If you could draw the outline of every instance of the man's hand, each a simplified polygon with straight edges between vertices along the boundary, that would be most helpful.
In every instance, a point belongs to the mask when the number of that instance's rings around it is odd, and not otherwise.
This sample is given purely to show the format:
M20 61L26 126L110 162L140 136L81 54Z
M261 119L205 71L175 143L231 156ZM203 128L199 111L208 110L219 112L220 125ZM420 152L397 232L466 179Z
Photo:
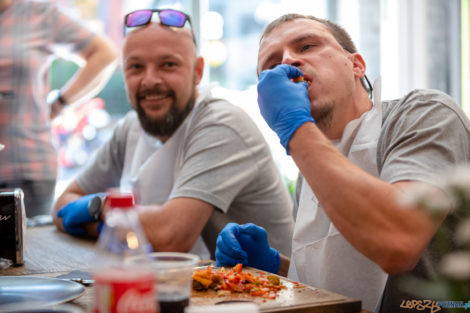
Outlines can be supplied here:
M66 205L60 209L57 213L57 217L62 218L62 223L65 230L68 233L75 236L82 236L86 235L84 224L95 222L98 220L89 214L89 203L91 199L99 194L90 194L82 197Z
M224 228L219 235L217 239L216 255L216 261L218 266L232 266L238 263L274 273L278 272L280 264L280 255L276 250L270 247L267 238L267 233L263 228L251 223L240 225L233 223L229 223Z
M63 110L63 106L57 101L56 101L50 104L50 119L52 120L56 118L62 111Z
M50 119L52 120L58 116L61 112L66 104L64 99L59 90L55 89L50 92L47 97L46 101L50 108Z
M261 113L265 120L272 130L276 132L280 139L281 143L288 153L288 144L292 136L299 126L307 122L315 122L311 115L310 102L307 91L308 87L308 82L301 82L295 83L290 80L304 75L298 68L286 64L282 64L271 70L266 70L261 73L258 85L258 102Z

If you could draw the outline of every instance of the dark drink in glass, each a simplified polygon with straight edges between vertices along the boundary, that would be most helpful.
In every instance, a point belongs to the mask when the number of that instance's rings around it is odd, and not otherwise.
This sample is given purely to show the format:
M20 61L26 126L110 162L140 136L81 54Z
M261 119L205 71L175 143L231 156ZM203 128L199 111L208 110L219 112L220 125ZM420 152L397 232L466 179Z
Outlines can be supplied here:
M174 300L164 301L160 301L160 313L184 313L184 309L189 305L189 298L184 298L186 299Z

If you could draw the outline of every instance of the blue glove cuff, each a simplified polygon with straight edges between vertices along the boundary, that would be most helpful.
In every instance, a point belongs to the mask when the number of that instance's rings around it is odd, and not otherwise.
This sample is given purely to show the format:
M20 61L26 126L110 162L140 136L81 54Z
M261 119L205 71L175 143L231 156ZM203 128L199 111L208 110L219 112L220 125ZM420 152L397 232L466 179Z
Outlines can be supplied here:
M102 228L103 230L104 222L101 221L97 226L97 230L98 234L101 234Z
M305 123L310 122L312 122L316 124L315 120L311 117L310 116L308 117L303 117L303 118L296 121L294 125L291 126L290 130L281 137L280 140L281 145L285 148L287 155L290 155L288 148L288 142L289 144L291 138L295 132L299 127Z

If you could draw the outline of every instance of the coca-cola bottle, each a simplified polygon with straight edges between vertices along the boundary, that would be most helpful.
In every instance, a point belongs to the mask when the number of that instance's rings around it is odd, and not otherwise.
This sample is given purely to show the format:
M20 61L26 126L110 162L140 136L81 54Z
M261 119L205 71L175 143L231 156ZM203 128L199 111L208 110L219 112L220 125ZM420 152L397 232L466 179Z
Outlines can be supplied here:
M110 207L105 216L105 222L97 243L97 267L93 275L95 282L95 290L94 313L158 313L158 305L155 284L155 276L150 267L150 258L148 266L143 263L138 268L125 261L130 258L147 254L150 246L141 227L136 210L134 208L134 197L130 194L113 192L107 196L106 202Z

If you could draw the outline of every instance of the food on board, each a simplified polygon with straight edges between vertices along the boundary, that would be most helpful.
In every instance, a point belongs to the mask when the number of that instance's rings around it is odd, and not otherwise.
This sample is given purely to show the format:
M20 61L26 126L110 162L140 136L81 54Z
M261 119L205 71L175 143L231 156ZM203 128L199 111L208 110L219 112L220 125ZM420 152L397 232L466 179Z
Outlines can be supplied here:
M192 275L193 283L193 289L197 291L214 290L216 291L218 296L226 296L232 293L246 293L253 296L271 299L275 299L278 291L286 288L281 282L278 276L269 274L259 273L254 273L242 270L242 264L238 264L228 271L226 268L214 269L210 266L204 269L195 270Z

